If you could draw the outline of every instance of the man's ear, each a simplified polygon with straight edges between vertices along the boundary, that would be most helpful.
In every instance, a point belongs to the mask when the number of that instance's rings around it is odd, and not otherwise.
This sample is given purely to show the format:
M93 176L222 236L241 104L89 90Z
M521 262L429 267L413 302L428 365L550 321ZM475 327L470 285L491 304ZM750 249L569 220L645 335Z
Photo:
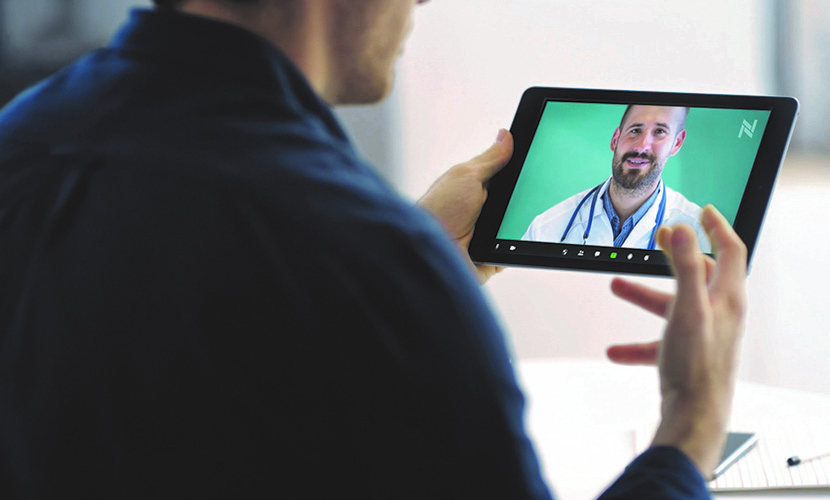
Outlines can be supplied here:
M612 137L610 145L610 149L615 152L620 134L620 128L618 127L615 131ZM685 129L684 132L685 134Z
M685 140L686 136L686 130L684 129L676 136L673 147L671 151L670 155L675 155L681 148Z

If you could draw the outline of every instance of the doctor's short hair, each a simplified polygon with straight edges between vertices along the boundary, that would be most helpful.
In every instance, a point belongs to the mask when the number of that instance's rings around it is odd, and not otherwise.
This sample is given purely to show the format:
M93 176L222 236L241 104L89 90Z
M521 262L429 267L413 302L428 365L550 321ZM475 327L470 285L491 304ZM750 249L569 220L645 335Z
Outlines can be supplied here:
M668 107L676 107L680 108L684 111L681 119L679 127L675 133L679 133L681 131L685 129L686 120L688 116L690 109L689 107L677 106L665 106ZM622 128L625 122L630 111L633 107L638 105L633 104L629 104L626 108L624 112L620 121L620 128Z

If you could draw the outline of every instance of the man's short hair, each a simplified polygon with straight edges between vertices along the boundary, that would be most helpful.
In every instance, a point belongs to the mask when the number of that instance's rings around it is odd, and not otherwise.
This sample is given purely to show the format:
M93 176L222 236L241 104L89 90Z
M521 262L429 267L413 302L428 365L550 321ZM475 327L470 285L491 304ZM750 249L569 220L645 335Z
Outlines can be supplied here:
M684 112L679 125L680 125L675 133L676 134L685 129L685 125L690 109L689 107L675 106L667 106L670 107L678 107L683 108ZM632 107L637 106L633 104L629 104L626 108L620 122L620 128L622 129L624 123Z
M173 9L181 5L185 0L153 0L153 3L159 8ZM221 0L230 3L255 3L260 0Z
M153 2L158 8L173 9L179 6L184 0L153 0Z

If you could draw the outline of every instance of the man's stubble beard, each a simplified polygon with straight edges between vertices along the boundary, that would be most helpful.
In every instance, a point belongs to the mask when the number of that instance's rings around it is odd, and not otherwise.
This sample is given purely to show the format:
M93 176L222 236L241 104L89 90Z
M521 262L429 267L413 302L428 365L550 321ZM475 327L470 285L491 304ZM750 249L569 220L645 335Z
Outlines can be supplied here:
M612 163L612 174L614 182L618 188L630 195L637 196L644 194L647 189L653 186L654 182L660 178L665 164L665 160L659 163L654 155L644 155L633 153L627 153L618 159L615 158ZM629 173L625 173L625 162L630 158L638 158L648 160L650 165L647 171L643 173L632 169Z

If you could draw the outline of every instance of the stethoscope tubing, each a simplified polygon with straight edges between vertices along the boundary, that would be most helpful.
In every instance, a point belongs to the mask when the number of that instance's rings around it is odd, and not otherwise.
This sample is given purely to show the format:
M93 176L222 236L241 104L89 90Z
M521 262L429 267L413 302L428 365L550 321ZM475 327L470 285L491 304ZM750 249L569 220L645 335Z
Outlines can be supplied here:
M586 244L588 238L591 230L594 217L595 209L600 191L605 182L591 189L582 199L581 199L573 213L560 240L560 243L564 241L569 233L580 210L586 201L590 198L592 199L588 222L583 237L583 244ZM655 220L655 224L650 237L648 246L648 250L654 250L656 246L656 235L658 228L662 225L664 217L667 200L667 191L661 179L660 187L663 191L661 200Z

